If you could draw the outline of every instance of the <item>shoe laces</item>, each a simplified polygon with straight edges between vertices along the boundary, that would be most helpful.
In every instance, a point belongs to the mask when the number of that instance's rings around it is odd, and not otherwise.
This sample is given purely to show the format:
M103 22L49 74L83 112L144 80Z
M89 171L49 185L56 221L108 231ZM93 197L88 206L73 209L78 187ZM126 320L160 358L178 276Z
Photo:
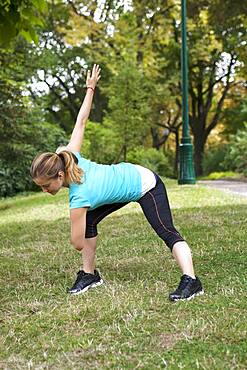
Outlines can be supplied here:
M80 281L82 277L86 275L86 273L82 270L81 270L77 272L77 276L76 280L74 284L75 285Z
M177 290L181 290L185 289L188 284L188 283L192 282L193 279L190 277L186 275L183 275L181 278L181 280L177 289Z

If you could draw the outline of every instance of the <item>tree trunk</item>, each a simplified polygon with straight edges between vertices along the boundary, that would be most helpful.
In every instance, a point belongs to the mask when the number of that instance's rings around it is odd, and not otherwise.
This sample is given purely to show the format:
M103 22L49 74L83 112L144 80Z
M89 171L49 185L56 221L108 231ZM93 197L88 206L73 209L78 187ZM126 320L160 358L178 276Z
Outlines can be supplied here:
M165 129L162 136L160 138L159 133L159 132L158 128L151 127L151 131L153 142L152 147L158 150L159 150L162 145L167 141L169 136L171 132L169 129Z
M203 174L203 168L202 164L205 146L208 137L211 131L217 126L223 106L229 90L233 84L231 84L230 78L232 74L233 68L236 62L236 57L233 53L229 64L227 68L227 72L219 78L217 80L216 69L217 62L213 56L212 61L211 70L209 79L206 84L204 80L204 72L205 67L202 63L198 63L199 73L193 75L197 83L194 89L191 82L189 90L191 98L192 111L190 117L190 124L194 138L194 155L196 175L199 176ZM214 89L220 82L222 90L221 96L217 101L212 119L209 115L212 106L213 100L215 94ZM226 79L224 83L222 83L224 78ZM206 85L206 90L202 88ZM193 74L191 70L190 72L191 76Z
M198 135L194 135L194 159L196 176L201 176L203 173L203 168L202 164L204 153L205 145L206 141L203 136L202 134Z
M159 150L159 141L158 128L151 127L151 132L152 138L153 144L152 142L152 147L158 150Z

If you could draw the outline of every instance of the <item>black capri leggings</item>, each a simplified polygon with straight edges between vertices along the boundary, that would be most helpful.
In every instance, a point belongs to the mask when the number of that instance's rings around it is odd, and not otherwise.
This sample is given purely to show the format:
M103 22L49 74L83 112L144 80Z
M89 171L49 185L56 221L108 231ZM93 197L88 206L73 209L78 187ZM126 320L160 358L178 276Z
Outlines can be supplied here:
M156 186L148 192L137 201L141 206L146 218L159 237L164 241L171 251L175 243L179 241L185 241L176 229L173 224L171 212L165 186L159 176L155 173L156 181ZM86 229L85 238L91 238L97 236L97 224L108 215L128 204L129 202L124 203L119 203L107 204L87 212L86 223Z

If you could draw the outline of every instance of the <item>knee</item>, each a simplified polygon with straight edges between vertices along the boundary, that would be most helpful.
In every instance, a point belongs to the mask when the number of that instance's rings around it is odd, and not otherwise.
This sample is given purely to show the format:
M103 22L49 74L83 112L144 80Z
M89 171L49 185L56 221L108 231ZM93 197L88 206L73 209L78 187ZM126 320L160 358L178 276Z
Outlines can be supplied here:
M171 251L174 256L178 254L181 254L186 255L191 254L191 250L186 241L177 241L173 246Z
M76 250L81 251L82 251L83 247L83 243L81 241L75 240L72 238L71 238L70 242Z

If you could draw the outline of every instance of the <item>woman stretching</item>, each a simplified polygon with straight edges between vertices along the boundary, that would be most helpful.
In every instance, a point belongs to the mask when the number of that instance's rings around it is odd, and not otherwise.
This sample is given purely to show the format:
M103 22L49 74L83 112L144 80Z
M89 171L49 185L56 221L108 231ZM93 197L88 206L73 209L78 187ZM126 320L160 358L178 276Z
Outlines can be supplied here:
M158 235L166 244L171 251L182 272L182 277L177 289L168 295L171 301L185 299L189 300L195 296L203 293L201 282L194 274L193 264L190 249L186 242L175 228L173 223L165 186L159 176L150 170L141 166L128 163L122 163L111 165L97 164L81 157L80 153L87 119L90 113L94 92L97 83L100 78L100 67L94 64L92 72L88 71L86 82L87 92L80 110L68 145L57 149L56 153L49 152L35 156L31 166L31 175L33 180L43 191L54 195L63 187L69 188L70 215L71 225L71 242L76 249L82 253L83 261L82 270L78 271L75 283L69 290L69 294L79 294L104 283L95 267L95 260L97 237L97 224L108 215L133 201L139 203L146 218Z

